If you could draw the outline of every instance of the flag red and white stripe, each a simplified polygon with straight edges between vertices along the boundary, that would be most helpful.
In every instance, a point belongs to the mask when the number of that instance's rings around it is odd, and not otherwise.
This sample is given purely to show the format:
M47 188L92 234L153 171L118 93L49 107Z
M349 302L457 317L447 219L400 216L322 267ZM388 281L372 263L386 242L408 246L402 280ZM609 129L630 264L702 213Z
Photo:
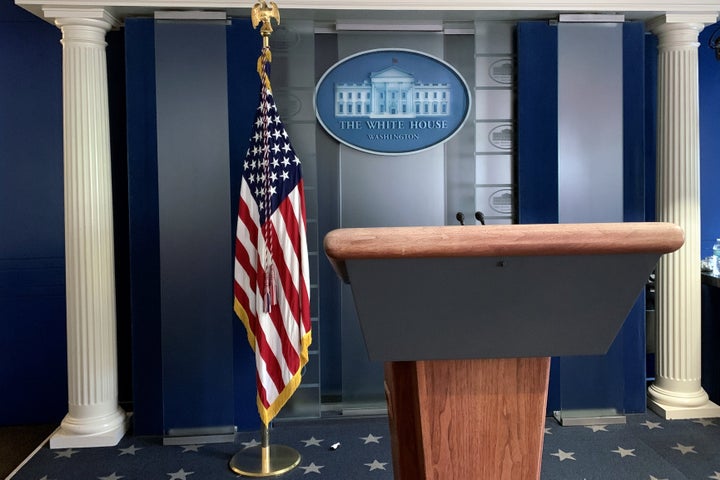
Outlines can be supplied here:
M306 237L306 217L301 164L291 145L274 103L269 81L265 75L250 142L243 167L235 245L234 310L245 326L249 342L255 353L258 408L262 422L267 426L290 398L301 382L302 369L308 360L308 348L311 342L308 253Z

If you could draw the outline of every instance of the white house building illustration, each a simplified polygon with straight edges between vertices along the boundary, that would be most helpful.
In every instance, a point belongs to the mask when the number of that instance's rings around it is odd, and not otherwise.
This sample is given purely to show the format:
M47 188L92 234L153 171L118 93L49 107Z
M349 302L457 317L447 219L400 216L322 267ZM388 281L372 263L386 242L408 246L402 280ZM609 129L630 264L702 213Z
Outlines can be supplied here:
M451 98L450 85L446 83L433 83L425 84L416 81L413 75L394 65L376 72L370 72L369 79L359 83L339 83L335 85L335 117L401 118L412 118L418 116L427 116L442 117L450 114L450 102Z

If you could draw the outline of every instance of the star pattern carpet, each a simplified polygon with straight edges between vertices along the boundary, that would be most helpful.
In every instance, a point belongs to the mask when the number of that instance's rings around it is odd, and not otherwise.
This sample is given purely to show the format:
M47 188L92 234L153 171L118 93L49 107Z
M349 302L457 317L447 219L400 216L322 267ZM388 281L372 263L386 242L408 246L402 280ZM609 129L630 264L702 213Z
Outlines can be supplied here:
M546 480L683 480L720 479L720 419L683 420L667 421L650 412L640 415L628 415L626 425L605 425L562 427L552 418L546 419L541 479ZM259 446L259 432L238 433L235 443L169 446L163 446L161 438L125 436L117 447L53 450L44 445L10 479L17 480L194 480L243 478L229 470L228 462L237 451ZM292 480L316 478L334 480L376 479L389 480L393 479L390 437L386 417L370 418L328 419L309 421L277 422L271 432L271 443L285 445L296 449L302 456L299 467L277 478Z

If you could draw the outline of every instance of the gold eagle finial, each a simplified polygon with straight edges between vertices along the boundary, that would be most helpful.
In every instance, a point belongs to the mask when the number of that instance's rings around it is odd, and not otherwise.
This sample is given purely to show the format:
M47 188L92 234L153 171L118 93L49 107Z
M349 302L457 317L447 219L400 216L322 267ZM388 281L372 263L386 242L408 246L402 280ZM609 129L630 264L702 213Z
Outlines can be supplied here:
M269 38L273 31L271 23L271 19L275 19L276 23L280 24L280 14L276 3L271 1L269 5L265 0L255 3L251 10L251 19L253 28L257 28L258 24L262 22L262 26L260 32L263 38L263 47L269 47Z

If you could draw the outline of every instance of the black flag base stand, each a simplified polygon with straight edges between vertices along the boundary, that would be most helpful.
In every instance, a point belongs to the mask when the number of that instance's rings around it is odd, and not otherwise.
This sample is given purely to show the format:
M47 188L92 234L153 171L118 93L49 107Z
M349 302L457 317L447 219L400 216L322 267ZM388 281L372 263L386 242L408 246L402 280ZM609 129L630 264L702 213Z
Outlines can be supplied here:
M237 474L244 476L257 478L264 477L268 477L281 475L293 469L300 463L301 455L293 448L281 445L270 445L268 428L263 426L262 435L262 441L260 446L246 448L235 454L231 459L229 463L230 469Z

